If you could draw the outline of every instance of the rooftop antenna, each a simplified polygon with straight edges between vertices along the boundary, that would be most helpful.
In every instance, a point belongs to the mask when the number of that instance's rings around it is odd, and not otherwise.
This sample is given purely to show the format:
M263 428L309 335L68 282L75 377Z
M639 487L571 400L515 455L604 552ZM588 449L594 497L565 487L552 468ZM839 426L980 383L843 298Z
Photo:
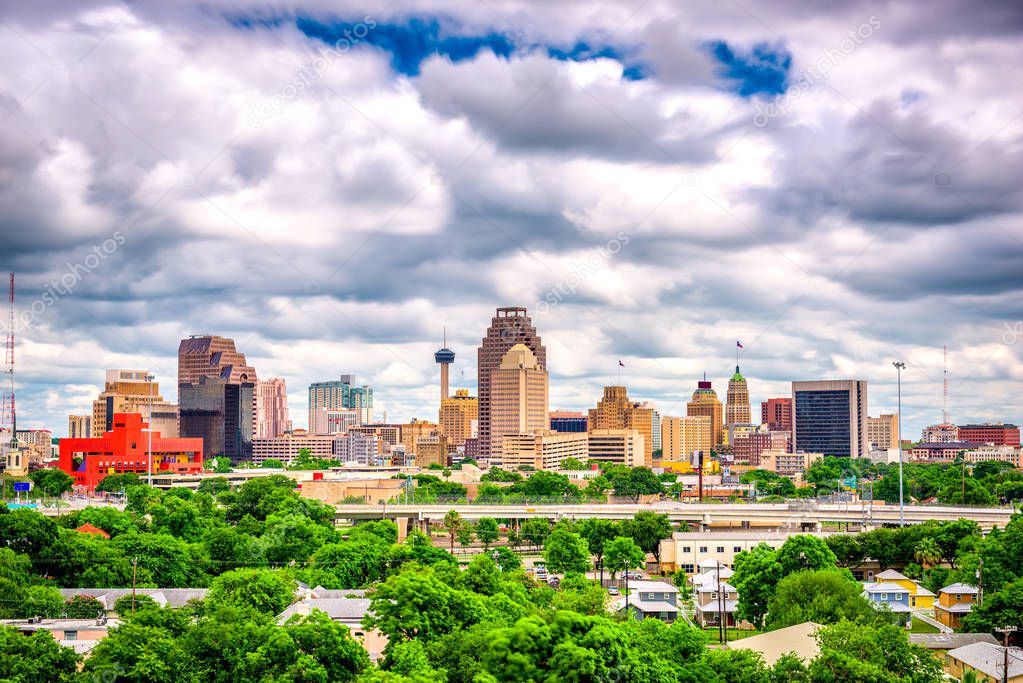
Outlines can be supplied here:
M947 358L947 345L943 345L943 352L944 359L943 376L943 424L949 424L948 401L949 392L948 381Z
M9 315L8 332L6 342L6 356L5 361L9 384L9 388L3 402L4 424L9 424L11 432L11 440L10 445L12 449L17 450L18 446L16 431L15 374L15 357L14 353L15 345L15 276L12 271L9 276Z

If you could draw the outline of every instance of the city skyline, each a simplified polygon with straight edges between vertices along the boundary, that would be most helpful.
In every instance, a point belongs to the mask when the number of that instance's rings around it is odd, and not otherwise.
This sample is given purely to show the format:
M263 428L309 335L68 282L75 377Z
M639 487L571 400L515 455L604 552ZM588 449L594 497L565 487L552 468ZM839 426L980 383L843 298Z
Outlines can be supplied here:
M685 7L676 3L494 4L494 10L443 0L421 10L314 1L294 10L231 2L117 5L89 0L52 10L21 4L0 10L0 54L11 67L0 78L1 162L0 211L4 271L17 272L18 425L66 430L67 414L87 414L107 368L149 368L175 403L173 344L204 331L234 338L261 377L286 377L290 412L301 427L307 385L353 371L378 392L376 412L395 420L435 418L437 408L436 351L447 327L451 389L476 390L475 350L495 306L526 306L550 355L551 407L587 411L617 376L619 360L630 396L655 402L662 415L680 415L695 383L705 372L723 400L737 338L752 405L789 393L790 380L863 378L870 383L871 415L896 411L895 359L908 363L902 377L903 435L913 436L942 417L942 345L949 345L950 413L954 422L1021 421L1023 214L1020 75L1001 66L1021 61L1023 46L1010 29L1018 8L912 0L884 6L865 1L800 9L776 0L745 12L736 5Z

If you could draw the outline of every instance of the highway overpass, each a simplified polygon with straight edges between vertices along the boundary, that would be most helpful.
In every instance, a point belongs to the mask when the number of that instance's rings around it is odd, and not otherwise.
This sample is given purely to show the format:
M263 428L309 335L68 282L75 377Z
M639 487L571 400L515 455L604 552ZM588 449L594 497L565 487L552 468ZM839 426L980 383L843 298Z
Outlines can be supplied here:
M811 500L776 504L695 504L668 502L647 504L477 505L462 504L412 505L387 504L382 505L340 504L336 506L336 519L352 521L374 519L406 520L416 525L441 523L447 511L455 510L465 519L472 521L485 517L520 520L537 517L556 519L600 518L621 520L631 518L639 511L651 511L664 514L674 523L685 522L695 529L722 527L739 528L820 529L823 524L835 523L857 528L871 528L888 524L897 524L900 518L898 506L856 503L816 503ZM962 518L972 519L987 531L993 526L1004 527L1014 512L1013 508L993 508L908 505L904 508L905 524L916 524L931 520L952 521Z

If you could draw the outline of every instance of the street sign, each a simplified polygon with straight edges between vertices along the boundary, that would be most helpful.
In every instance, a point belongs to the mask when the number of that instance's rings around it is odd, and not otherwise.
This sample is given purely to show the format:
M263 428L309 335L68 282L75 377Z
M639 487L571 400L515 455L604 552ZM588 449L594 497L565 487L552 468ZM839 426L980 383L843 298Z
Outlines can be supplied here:
M16 492L28 492L31 490L32 482L13 482L14 490Z

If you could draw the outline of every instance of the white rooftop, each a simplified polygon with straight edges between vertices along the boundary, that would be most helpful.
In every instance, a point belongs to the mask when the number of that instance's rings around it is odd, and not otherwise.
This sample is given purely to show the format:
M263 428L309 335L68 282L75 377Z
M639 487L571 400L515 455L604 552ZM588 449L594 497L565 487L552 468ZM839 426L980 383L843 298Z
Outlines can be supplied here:
M938 592L953 594L975 594L979 591L976 587L968 584L960 583L955 583L944 587Z
M877 583L873 583L865 584L864 591L868 593L909 593L908 589L898 584L886 582L879 582Z
M875 579L880 579L886 581L910 580L909 578L897 571L892 569L888 569L875 575Z
M1003 669L1003 662L1005 658L1004 647L984 642L977 642L948 651L948 656L954 658L988 676L1002 681ZM1023 651L1019 648L1009 648L1009 655L1008 678L1012 679L1019 676L1023 676Z

